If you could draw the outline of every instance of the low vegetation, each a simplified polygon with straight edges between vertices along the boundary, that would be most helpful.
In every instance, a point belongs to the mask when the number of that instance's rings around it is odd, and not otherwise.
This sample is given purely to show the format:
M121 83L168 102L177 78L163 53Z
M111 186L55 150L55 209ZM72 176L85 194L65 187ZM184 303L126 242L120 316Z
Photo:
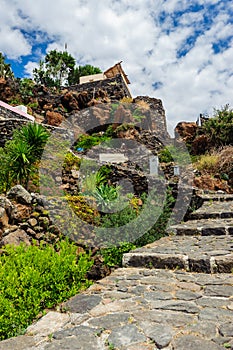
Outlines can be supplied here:
M86 274L91 267L93 262L89 254L76 254L77 247L66 240L60 242L53 247L48 245L39 247L35 245L29 246L21 245L16 247L10 246L6 246L2 255L0 255L0 303L1 307L0 322L0 340L22 334L28 325L47 308L52 308L76 294L81 290L90 286L91 282L86 279Z

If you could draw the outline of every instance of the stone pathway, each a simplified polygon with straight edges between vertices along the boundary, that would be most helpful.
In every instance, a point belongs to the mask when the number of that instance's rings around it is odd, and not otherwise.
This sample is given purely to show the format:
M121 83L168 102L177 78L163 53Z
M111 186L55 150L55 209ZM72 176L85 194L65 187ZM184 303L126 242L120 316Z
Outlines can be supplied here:
M128 350L210 350L233 349L233 224L232 211L233 196L213 196L203 196L203 206L195 213L201 213L201 217L198 221L196 214L191 214L191 221L171 227L169 231L172 235L147 246L125 254L123 259L124 267L116 270L109 276L97 282L84 292L79 294L60 306L59 310L50 312L33 325L28 328L25 335L0 342L0 350L55 350L98 349L109 350L113 349ZM229 216L213 216L212 213L221 213Z

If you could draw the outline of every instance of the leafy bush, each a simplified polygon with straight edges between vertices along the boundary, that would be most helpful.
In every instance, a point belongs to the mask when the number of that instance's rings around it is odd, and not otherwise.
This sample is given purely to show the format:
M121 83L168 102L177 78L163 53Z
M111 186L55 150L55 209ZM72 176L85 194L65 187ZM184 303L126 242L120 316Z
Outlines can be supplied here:
M198 170L202 172L215 173L217 169L217 165L218 161L219 158L217 154L204 154L206 155L201 155L195 166Z
M190 156L187 149L182 145L174 146L176 145L169 145L165 147L159 152L159 161L162 162L166 163L175 162L180 166L189 164L191 161Z
M159 161L163 163L168 163L173 162L173 158L170 151L169 152L169 147L167 146L168 147L164 147L159 153Z
M136 247L137 246L132 243L128 242L123 242L118 245L120 246L114 246L106 248L100 250L100 253L103 258L104 264L110 267L114 267L117 266L121 267L122 266L122 262L123 254L128 252L131 250L135 249Z
M208 138L210 147L216 147L214 148L220 147L226 145L232 145L233 143L233 109L228 106L230 105L225 105L222 109L218 109L214 110L214 117L210 118L206 121L204 123L202 127L202 131Z
M66 241L59 242L55 248L48 246L42 246L38 247L34 245L30 246L21 245L17 247L7 246L4 249L5 254L0 256L0 303L1 307L0 322L0 339L2 340L23 333L25 329L37 316L41 312L46 308L51 308L60 303L66 300L91 284L85 277L93 262L88 254L84 254L76 255L76 246Z
M80 135L78 139L75 147L76 149L80 148L85 150L90 149L95 146L99 144L107 141L111 139L108 135L102 134L104 135L94 134L90 135L82 134L84 135Z
M168 221L169 221L175 201L176 201L172 194L172 190L168 187L166 192L166 196L162 211L158 218L152 227L148 230L140 237L133 243L138 247L141 247L145 245L153 242L161 238L162 237L167 235L166 230Z
M77 169L79 169L81 163L81 159L75 155L71 152L68 152L65 157L63 167L66 171L69 171L74 168Z
M114 212L102 215L98 226L95 230L96 235L105 247L110 247L117 244L115 242L131 242L137 246L142 246L152 242L160 238L166 234L166 226L171 214L172 208L175 200L172 195L170 189L168 189L164 199L159 196L156 192L149 195L143 194L139 199L135 197L132 198L127 202L125 198L115 203ZM114 231L110 229L114 227Z

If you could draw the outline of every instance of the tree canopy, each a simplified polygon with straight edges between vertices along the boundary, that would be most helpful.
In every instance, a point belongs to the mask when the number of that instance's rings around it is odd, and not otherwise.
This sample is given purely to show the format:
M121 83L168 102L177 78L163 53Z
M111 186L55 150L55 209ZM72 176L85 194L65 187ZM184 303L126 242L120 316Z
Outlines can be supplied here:
M37 84L41 84L45 85L49 87L60 87L63 85L69 86L70 85L79 83L79 78L82 76L94 74L101 73L101 70L97 67L89 65L81 66L76 66L76 62L74 58L66 51L62 51L52 50L45 56L45 59L40 61L39 67L34 69L33 73L34 79Z

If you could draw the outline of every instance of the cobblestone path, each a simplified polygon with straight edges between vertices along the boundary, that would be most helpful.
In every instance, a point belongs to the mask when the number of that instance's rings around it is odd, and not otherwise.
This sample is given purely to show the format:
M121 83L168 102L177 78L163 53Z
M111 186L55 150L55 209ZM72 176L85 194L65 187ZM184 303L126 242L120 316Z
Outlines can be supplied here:
M109 276L97 282L84 292L77 295L62 305L59 311L51 311L37 322L28 328L25 335L0 342L0 350L77 350L109 350L113 349L126 350L210 350L233 349L233 196L227 195L202 195L203 206L192 214L189 221L169 228L170 236L161 239L149 245L126 254L123 260L124 267L116 270Z

